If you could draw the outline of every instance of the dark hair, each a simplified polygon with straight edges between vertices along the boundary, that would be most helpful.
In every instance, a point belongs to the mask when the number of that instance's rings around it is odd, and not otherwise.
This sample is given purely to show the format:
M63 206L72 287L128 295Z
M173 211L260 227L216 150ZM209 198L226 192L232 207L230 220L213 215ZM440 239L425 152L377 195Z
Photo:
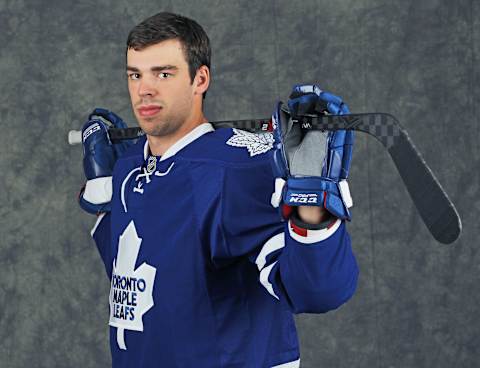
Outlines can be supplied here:
M203 65L210 68L211 56L210 40L202 27L195 21L186 17L177 14L166 12L161 12L146 19L131 30L127 39L127 51L132 48L137 51L166 40L177 39L181 42L184 50L185 58L189 66L189 72L192 84L198 69Z

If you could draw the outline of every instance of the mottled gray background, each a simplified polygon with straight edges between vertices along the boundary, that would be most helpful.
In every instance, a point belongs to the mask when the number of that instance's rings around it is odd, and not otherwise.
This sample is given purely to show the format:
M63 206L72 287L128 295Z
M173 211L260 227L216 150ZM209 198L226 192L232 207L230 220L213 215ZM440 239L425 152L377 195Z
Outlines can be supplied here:
M302 315L298 317L303 367L475 367L480 356L478 220L480 201L478 136L480 5L476 0L417 0L395 1L364 0L244 1L42 1L0 0L0 367L107 367L110 363L107 337L108 281L89 232L95 219L79 210L75 196L83 181L80 146L69 147L66 140L68 130L80 127L91 109L99 105L117 112L133 125L124 75L124 44L129 30L141 20L161 10L177 11L198 20L209 33L213 46L213 82L206 101L208 117L213 120L269 116L276 98L286 98L293 83L312 82L343 96L354 112L387 111L398 117L457 206L464 223L463 237L452 246L437 244L422 223L388 155L376 140L358 135L351 173L351 186L355 203L350 231L361 268L361 278L356 296L340 310L323 315Z

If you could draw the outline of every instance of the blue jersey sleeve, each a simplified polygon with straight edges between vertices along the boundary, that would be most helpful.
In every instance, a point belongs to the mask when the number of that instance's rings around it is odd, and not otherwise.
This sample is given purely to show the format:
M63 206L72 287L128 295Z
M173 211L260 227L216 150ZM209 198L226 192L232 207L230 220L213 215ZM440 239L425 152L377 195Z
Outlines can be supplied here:
M112 268L111 244L110 246L111 238L111 213L109 212L107 213L103 213L98 216L97 221L94 226L91 232L91 235L95 242L100 255L105 267L108 277L111 278Z
M281 221L278 211L270 205L271 196L274 190L274 179L269 162L266 159L264 163L251 166L225 168L219 210L216 216L218 221L212 255L213 260L222 261L241 256L248 256L251 262L255 263L259 272L259 281L270 295L286 305L295 313L309 312L320 313L336 308L347 301L353 294L357 285L358 267L351 247L350 238L344 222L340 220L335 221L326 229L312 231L304 237L295 233L290 223Z

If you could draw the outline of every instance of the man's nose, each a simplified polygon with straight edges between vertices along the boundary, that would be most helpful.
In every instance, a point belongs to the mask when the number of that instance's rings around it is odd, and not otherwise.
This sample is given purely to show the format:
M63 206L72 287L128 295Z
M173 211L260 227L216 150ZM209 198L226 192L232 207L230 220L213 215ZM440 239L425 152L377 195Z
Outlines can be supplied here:
M157 93L156 85L155 81L152 77L148 77L144 76L146 77L141 78L140 82L138 86L138 95L143 97L144 96L155 96Z

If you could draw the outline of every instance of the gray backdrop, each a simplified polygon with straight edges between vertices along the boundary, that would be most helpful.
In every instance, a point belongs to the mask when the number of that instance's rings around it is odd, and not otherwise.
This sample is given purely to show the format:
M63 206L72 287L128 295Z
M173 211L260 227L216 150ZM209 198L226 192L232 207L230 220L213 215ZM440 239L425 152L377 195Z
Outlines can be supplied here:
M276 99L285 99L294 83L315 83L342 96L354 112L384 111L396 114L457 206L464 223L463 237L452 246L437 244L424 227L388 155L377 141L358 134L350 180L355 206L349 228L362 273L355 297L338 310L324 315L301 315L296 318L301 341L302 367L478 367L479 325L479 259L477 248L479 201L479 133L477 113L479 68L480 6L478 1L419 0L393 1L368 0L238 1L38 1L0 0L0 331L0 367L107 367L110 363L107 332L109 283L89 232L96 219L80 211L75 196L83 181L81 148L67 146L67 131L81 126L89 112L96 106L108 107L134 125L124 75L125 40L129 30L141 20L161 10L176 11L196 19L206 28L213 45L213 82L206 101L207 116L212 120L258 117L269 115Z

